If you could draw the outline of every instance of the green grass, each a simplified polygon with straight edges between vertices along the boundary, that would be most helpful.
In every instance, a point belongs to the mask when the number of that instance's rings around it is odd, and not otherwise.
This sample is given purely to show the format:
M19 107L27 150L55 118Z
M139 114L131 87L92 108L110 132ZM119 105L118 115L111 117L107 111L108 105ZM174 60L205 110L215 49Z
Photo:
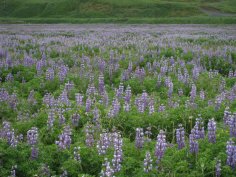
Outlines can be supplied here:
M201 7L207 7L216 9L219 13L232 13L232 17L225 18L219 17L214 17L213 21L210 20L208 23L235 23L236 13L236 0L225 0L227 1L219 0L191 0L193 1L185 0L131 0L23 0L0 0L0 12L1 24L6 22L11 23L16 21L20 21L32 23L40 23L44 22L55 23L65 22L63 23L100 22L113 22L148 23L205 23L209 16L201 10Z
M135 24L236 24L236 18L226 17L203 17L199 16L197 17L186 17L166 18L19 18L0 18L0 23L5 24L9 23L13 24L20 23L18 24L27 23L34 23L41 24L45 23L49 24L62 23L81 24L88 23L114 23Z

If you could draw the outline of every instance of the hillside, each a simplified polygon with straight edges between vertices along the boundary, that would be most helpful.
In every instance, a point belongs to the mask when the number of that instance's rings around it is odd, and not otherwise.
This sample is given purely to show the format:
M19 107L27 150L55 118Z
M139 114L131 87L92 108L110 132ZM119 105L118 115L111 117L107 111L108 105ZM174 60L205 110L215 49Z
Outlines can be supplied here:
M170 18L208 18L209 16L221 18L226 16L228 18L232 16L231 20L235 18L236 10L236 0L191 0L193 1L185 0L118 0L49 0L0 0L0 17L2 20L13 19L32 19L53 19L56 21L62 19L68 19L72 20L79 19L92 19L97 18L106 20L107 19L134 19L139 20L144 18L150 20L151 18L155 19Z

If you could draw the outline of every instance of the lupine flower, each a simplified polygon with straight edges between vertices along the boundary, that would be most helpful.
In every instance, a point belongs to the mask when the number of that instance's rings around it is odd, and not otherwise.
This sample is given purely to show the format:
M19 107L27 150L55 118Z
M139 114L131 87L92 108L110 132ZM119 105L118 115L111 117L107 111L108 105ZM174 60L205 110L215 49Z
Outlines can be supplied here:
M73 114L71 117L71 121L73 126L77 127L79 123L80 117L80 115L76 113L77 114Z
M52 129L54 124L55 119L55 115L54 110L50 109L52 110L49 110L48 115L47 127L50 129Z
M231 168L235 168L236 166L236 159L235 161L236 157L235 159L236 155L236 147L233 141L231 140L226 142L228 143L227 144L226 149L227 159L226 164L230 166Z
M181 124L180 124L178 129L176 129L176 141L178 145L178 149L181 149L185 147L185 131Z
M99 155L106 154L106 151L109 147L111 143L109 135L109 133L104 133L100 134L100 139L97 143L97 147Z
M114 143L114 153L112 161L112 165L115 173L116 172L117 172L121 170L121 164L123 157L123 153L122 149L123 141L120 134L119 133L115 133L113 141Z
M155 111L154 104L154 100L152 98L149 103L149 113L150 115L154 113Z
M78 106L84 105L83 104L83 98L84 96L82 94L78 93L75 94L75 99Z
M86 143L87 146L89 147L93 146L94 142L94 130L92 126L93 125L87 125L85 128Z
M236 137L236 113L235 113L231 116L229 124L230 130L230 136L232 137Z
M59 103L64 105L69 106L71 105L70 100L69 100L67 95L68 93L66 89L64 89L60 95L58 99L59 99Z
M92 103L92 101L89 96L86 101L86 112L90 112L91 107Z
M74 147L74 160L79 161L77 162L81 162L80 151L80 147L78 146L79 147Z
M167 147L166 138L166 136L163 130L160 130L160 132L157 137L157 140L155 150L155 155L157 158L157 165L159 162L162 158L163 157Z
M63 150L69 148L70 148L71 142L71 133L72 135L71 131L70 126L66 126L64 129L62 134L58 136L59 139L60 140L55 142L61 150Z
M54 72L53 68L48 68L46 72L46 80L53 80L54 78Z
M105 158L105 162L103 164L103 168L101 172L100 177L113 177L114 173L114 171L111 165L110 164L110 163L107 158Z
M201 90L200 93L200 97L203 101L205 98L205 94L204 90Z
M37 159L38 157L39 151L37 147L33 146L31 148L31 159Z
M193 129L191 130L191 134L192 134L194 139L203 139L205 135L204 126L204 124L201 117L200 117L196 119L195 125Z
M230 123L231 116L231 112L229 111L229 107L226 107L224 113L224 118L223 116L224 122L225 125L229 125Z
M27 131L27 140L28 144L32 146L37 144L38 140L38 128L34 127L31 128L31 129Z
M193 102L194 102L197 94L196 91L197 93L197 89L195 84L192 84L192 88L190 94L190 101Z
M215 168L215 173L216 177L220 177L221 175L221 160L217 160Z
M104 79L103 75L99 75L98 81L99 83L99 92L102 93L106 90L105 89Z
M136 133L135 142L135 146L138 148L142 148L144 143L144 137L143 128L136 128Z
M145 136L145 140L146 142L150 142L151 140L151 138L150 138L152 134L150 125L148 128L147 126L145 133L144 132Z
M162 103L159 107L158 111L161 112L165 111L165 105L163 104Z
M212 143L215 143L216 141L216 122L214 120L214 118L212 119L208 122L208 141Z
M197 154L199 150L199 146L197 140L195 139L193 134L190 134L189 137L189 143L190 153L194 153Z
M152 163L153 160L152 160L150 152L148 152L150 151L146 152L145 158L143 163L144 169L143 167L144 171L145 172L147 173L151 171L153 166Z
M131 90L131 86L130 88L129 84L125 91L125 95L124 98L125 102L130 103L132 94Z

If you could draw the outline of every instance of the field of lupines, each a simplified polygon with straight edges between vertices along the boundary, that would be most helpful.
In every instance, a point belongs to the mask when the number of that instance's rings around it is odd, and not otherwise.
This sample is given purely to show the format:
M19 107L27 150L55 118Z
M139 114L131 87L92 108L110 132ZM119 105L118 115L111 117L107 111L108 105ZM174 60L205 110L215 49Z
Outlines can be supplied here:
M28 177L33 176L88 177L93 176L110 177L114 176L121 177L177 176L205 177L236 176L236 26L171 25L121 26L115 25L0 25L0 32L0 176L5 177L9 176Z

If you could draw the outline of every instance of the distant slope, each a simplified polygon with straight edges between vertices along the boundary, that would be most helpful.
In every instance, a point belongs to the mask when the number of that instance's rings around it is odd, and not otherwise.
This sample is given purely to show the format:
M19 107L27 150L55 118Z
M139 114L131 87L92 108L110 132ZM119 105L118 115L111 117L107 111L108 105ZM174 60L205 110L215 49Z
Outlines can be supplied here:
M213 13L213 17L216 14L227 14L227 16L234 16L236 13L236 0L191 0L193 1L185 0L0 0L0 18L3 19L43 19L47 18L60 19L68 19L97 18L109 19L114 18L177 18L186 17L211 16L212 13L208 13L207 9L214 9L219 13Z

